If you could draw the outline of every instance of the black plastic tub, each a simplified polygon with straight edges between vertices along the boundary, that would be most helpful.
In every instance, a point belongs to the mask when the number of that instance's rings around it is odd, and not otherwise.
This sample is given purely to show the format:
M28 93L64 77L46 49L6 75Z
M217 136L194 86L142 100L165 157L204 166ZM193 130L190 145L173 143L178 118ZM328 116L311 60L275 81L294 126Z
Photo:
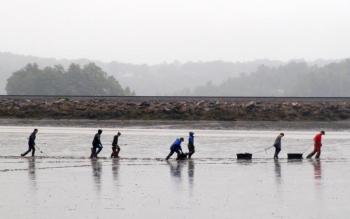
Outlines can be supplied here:
M186 160L187 158L187 153L181 153L183 154L179 154L177 158L177 160Z
M236 156L237 154L237 159L251 160L252 158L252 154L250 153L237 153Z
M289 153L287 154L288 158L289 159L303 159L303 154L301 153Z

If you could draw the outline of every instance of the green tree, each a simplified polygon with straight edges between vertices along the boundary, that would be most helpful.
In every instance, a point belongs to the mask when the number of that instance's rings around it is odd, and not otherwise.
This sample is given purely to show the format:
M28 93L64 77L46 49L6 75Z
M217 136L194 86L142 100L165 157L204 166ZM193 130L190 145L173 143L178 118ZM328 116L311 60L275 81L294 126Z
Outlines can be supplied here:
M61 66L47 67L41 70L36 63L32 64L29 64L22 69L12 74L8 81L6 88L8 94L15 95L80 95L93 96L134 95L134 92L130 90L130 88L123 89L117 80L113 76L109 76L99 67L93 63L90 63L82 67L74 63L70 65L67 71Z

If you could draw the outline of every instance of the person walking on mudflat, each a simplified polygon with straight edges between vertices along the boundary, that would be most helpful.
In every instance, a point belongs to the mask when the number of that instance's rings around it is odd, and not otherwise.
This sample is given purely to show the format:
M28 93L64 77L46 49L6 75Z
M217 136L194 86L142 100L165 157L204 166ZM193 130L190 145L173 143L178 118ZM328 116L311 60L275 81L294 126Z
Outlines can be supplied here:
M36 156L35 155L35 143L36 135L38 131L38 129L34 129L34 131L30 134L28 142L28 150L24 153L21 154L22 157L27 155L28 153L32 151L32 157Z
M194 132L189 132L188 144L188 148L189 152L188 153L188 158L191 159L191 156L195 153L194 138Z
M283 136L284 138L284 133L280 133L275 140L274 144L273 145L275 148L274 159L277 160L278 158L278 154L280 153L281 149L281 143Z
M97 156L101 151L103 147L100 139L101 137L102 131L100 128L96 134L95 134L92 144L93 148L92 146L90 158L97 158Z
M184 140L184 138L180 137L182 138L177 138L173 144L172 144L170 148L170 152L166 158L167 161L174 153L177 153L177 159L179 159L181 153L182 154L183 154L182 147L181 149L181 144Z
M316 157L314 158L318 159L320 157L322 144L322 136L325 135L325 131L322 130L321 132L317 134L314 138L314 149L308 156L307 154L307 158L312 158L313 155L316 154Z
M112 149L111 158L118 158L119 156L120 148L118 144L118 140L120 135L121 137L121 133L119 131L116 136L115 134L112 144Z

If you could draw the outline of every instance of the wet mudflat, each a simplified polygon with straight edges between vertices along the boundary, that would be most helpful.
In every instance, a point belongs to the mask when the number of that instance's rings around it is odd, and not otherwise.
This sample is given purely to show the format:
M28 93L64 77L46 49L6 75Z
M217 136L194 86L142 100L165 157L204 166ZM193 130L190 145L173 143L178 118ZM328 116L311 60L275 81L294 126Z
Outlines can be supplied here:
M316 130L294 130L286 133L280 161L272 160L273 151L253 154L253 161L237 161L234 153L259 151L271 145L278 131L264 130L235 131L225 130L195 130L197 151L192 160L178 162L174 160L167 162L162 159L167 155L169 146L175 137L187 135L187 129L159 129L125 128L120 130L123 134L120 140L122 150L120 159L109 160L111 142L115 129L106 129L102 136L104 147L102 154L103 158L96 160L87 159L92 138L96 128L52 127L39 128L37 143L44 153L35 158L21 158L17 156L26 149L26 138L33 127L0 127L0 176L1 188L0 210L2 218L163 218L346 218L350 213L348 205L350 198L350 148L350 132L346 130L329 131L324 139L323 158L318 160L287 161L286 152L300 152L311 150L312 138Z

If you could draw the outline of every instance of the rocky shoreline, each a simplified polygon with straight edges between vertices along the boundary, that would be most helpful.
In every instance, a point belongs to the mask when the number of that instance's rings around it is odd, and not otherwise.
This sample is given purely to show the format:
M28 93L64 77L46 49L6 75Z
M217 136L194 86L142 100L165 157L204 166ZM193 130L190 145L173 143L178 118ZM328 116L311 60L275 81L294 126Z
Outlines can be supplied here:
M0 118L19 118L42 119L95 119L108 120L112 119L119 120L204 120L231 121L335 121L346 120L350 118L350 101L340 99L328 101L320 99L316 101L304 99L299 101L294 99L279 99L259 101L253 98L231 99L210 98L182 99L174 99L158 100L154 98L124 98L119 99L98 97L81 98L63 97L27 97L23 98L11 97L2 97L0 100Z

